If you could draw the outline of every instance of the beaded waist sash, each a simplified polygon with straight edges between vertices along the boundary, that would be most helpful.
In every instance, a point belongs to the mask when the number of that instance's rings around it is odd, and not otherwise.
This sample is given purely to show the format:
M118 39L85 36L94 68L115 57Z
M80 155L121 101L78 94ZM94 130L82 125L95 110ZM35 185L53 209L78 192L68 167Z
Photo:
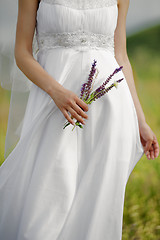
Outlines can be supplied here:
M44 49L48 49L61 47L68 48L72 48L79 51L86 51L92 49L102 49L111 51L114 55L114 36L112 35L99 34L91 32L84 31L78 30L80 31L73 32L53 33L40 33L36 34L37 41L38 45L38 51Z

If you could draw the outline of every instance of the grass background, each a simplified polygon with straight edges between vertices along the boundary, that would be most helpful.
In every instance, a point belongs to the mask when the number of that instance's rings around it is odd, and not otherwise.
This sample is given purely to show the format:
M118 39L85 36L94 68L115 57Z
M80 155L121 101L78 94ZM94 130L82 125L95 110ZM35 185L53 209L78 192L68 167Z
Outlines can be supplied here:
M128 181L126 188L123 222L123 240L160 240L160 172L160 157L154 160L148 160L145 155L144 155L135 167ZM160 145L160 88L159 84L160 78L160 26L155 27L147 30L127 38L127 43L128 55L133 69L136 88L147 122L155 133ZM10 92L0 88L0 165L4 160L3 156L4 154L4 148L7 125L8 114L9 110Z

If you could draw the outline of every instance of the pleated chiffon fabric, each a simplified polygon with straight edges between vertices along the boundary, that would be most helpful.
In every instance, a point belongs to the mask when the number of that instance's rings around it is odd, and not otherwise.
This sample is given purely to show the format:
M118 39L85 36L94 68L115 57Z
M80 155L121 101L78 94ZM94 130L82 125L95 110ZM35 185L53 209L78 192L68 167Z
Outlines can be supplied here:
M32 85L28 101L20 140L0 168L0 240L112 240L120 240L122 236L123 210L126 184L133 169L144 153L143 147L141 142L136 111L127 82L122 71L114 76L110 83L121 78L125 79L118 84L118 88L114 88L102 97L91 104L87 113L88 119L82 129L76 127L72 132L73 124L63 129L66 119L51 97L34 83ZM99 72L98 78L95 82L93 90L100 86L109 75L119 66L114 55L113 37L117 22L118 12L116 0L96 1L82 0L84 1L62 0L42 0L37 11L37 37L39 44L38 61L42 67L62 85L79 96L82 84L87 80L92 62L96 59ZM104 40L106 35L108 42Z

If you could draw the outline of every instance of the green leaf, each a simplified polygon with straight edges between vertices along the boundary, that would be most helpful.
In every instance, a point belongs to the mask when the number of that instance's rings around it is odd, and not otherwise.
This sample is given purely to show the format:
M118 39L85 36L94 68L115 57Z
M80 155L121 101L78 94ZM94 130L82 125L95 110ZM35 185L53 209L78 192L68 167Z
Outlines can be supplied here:
M71 123L69 122L62 128L64 129Z

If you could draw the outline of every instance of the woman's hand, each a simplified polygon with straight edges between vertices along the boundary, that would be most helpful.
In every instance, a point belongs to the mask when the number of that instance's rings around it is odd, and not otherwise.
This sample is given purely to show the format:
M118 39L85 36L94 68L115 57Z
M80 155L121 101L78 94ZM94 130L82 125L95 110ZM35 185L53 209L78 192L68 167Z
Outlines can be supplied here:
M144 151L149 161L152 158L153 159L158 157L159 155L159 146L156 136L151 129L147 123L146 122L144 123L139 125L140 135L142 146L143 144Z
M73 92L61 86L60 88L59 88L51 94L50 95L59 109L60 109L64 116L70 123L74 125L74 121L71 119L75 118L80 122L83 124L85 124L84 120L82 119L84 118L88 119L88 115L83 111L88 111L88 105ZM69 116L68 112L70 112L71 116Z

